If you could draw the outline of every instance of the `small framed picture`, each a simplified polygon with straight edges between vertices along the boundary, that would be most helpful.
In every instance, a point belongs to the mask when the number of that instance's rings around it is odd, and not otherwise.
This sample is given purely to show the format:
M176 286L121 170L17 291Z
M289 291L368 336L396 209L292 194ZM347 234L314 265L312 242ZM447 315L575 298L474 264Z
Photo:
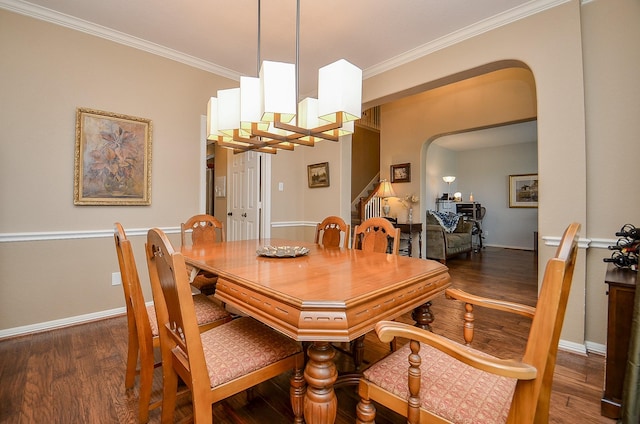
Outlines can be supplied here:
M328 162L321 163L308 165L308 184L309 188L329 187L330 183L329 166Z
M538 174L521 174L517 175L509 175L509 208L538 208Z
M391 178L391 183L411 182L411 163L405 163L403 164L391 165L391 172L390 170Z

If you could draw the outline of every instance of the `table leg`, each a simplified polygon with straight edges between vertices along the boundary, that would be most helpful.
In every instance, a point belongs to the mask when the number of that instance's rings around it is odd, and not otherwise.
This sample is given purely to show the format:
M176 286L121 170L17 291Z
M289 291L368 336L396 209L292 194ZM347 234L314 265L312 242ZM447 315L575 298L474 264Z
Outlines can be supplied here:
M422 231L420 231L419 234L419 242L418 240L419 246L419 257L421 260L422 256Z
M431 324L434 320L434 316L430 309L431 303L430 301L414 309L412 313L412 319L416 322L415 326L421 328L425 330L432 331Z
M337 412L337 399L335 394L333 385L338 376L334 360L335 355L335 351L329 342L313 342L308 351L308 361L305 370L304 375L307 382L307 388L304 407L304 413L306 424L334 423Z

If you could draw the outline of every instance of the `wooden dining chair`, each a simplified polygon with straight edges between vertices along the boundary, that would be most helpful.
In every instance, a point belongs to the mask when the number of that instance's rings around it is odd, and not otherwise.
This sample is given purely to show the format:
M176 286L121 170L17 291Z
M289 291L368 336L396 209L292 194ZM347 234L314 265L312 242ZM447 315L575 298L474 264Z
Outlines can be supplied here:
M191 217L185 223L181 223L181 240L182 246L190 245L197 246L201 244L226 241L226 237L223 224L218 219L211 215L205 214L199 214ZM214 295L218 276L210 272L200 270L193 278L191 284L204 294L209 295ZM191 269L187 267L190 273Z
M322 222L317 224L314 242L327 247L342 247L349 248L350 230L350 225L346 224L344 220L337 216L327 216Z
M115 222L114 237L125 300L128 331L128 346L127 363L125 377L125 388L130 389L134 387L136 374L140 376L139 400L139 422L147 422L150 410L160 406L161 402L150 403L151 398L154 369L161 363L155 363L154 354L154 348L159 346L157 319L153 305L146 306L137 268L131 245L121 224ZM231 320L231 315L222 308L203 295L197 295L193 297L197 316L197 322L201 332ZM140 368L136 368L139 358Z
M374 423L375 407L372 401L379 403L406 417L408 423L506 423L521 424L549 422L549 402L559 340L576 260L579 224L573 222L565 231L555 255L547 263L536 307L471 295L459 290L447 289L447 297L465 302L464 337L466 343L471 343L473 336L473 305L509 312L532 318L528 341L522 359L503 359L489 355L414 326L388 321L378 322L376 332L381 340L387 341L394 337L404 337L411 340L405 346L365 370L358 389L361 399L357 406L357 424Z
M178 375L191 390L195 423L212 423L212 404L292 369L290 397L296 424L303 422L304 397L306 386L303 373L304 355L299 343L273 330L250 317L242 317L199 334L196 324L194 306L189 288L184 258L181 253L175 252L165 234L160 229L151 229L148 233L146 251L155 307L158 319L163 367L163 396L162 423L173 423Z
M355 226L353 237L352 248L367 251L385 253L389 251L389 245L391 241L390 253L397 255L399 250L400 236L400 229L394 227L390 221L381 217L373 217L364 221L359 225Z
M399 254L400 236L400 229L393 226L393 223L388 219L380 217L373 217L364 221L359 225L355 226L352 242L352 248L367 251L371 251L381 253L385 253L389 252L395 255ZM351 342L349 352L353 358L356 371L359 369L364 359L364 339L364 335ZM395 350L395 341L390 344L392 350Z

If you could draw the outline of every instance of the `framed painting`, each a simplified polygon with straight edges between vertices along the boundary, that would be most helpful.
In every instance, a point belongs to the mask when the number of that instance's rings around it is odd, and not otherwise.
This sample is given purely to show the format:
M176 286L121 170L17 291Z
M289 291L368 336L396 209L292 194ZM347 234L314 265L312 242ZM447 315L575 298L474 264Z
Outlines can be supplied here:
M308 165L308 184L309 188L327 187L330 185L329 166L328 162L321 163Z
M74 205L151 205L151 164L152 122L148 119L84 108L78 108L76 112L76 132L74 186Z
M391 172L390 170L391 178L391 183L411 182L411 163L405 163L403 164L391 165Z
M517 175L509 175L509 208L538 208L538 174L521 174Z

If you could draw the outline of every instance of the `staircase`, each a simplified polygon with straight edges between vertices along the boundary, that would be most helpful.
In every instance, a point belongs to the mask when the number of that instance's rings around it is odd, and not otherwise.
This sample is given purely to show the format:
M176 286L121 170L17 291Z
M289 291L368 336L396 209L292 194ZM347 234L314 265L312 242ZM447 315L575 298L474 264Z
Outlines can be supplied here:
M351 228L355 228L355 226L360 224L364 220L374 216L381 216L380 209L381 208L380 199L374 196L374 194L377 190L380 183L379 180L379 175L376 176L359 195L352 203L351 212Z

